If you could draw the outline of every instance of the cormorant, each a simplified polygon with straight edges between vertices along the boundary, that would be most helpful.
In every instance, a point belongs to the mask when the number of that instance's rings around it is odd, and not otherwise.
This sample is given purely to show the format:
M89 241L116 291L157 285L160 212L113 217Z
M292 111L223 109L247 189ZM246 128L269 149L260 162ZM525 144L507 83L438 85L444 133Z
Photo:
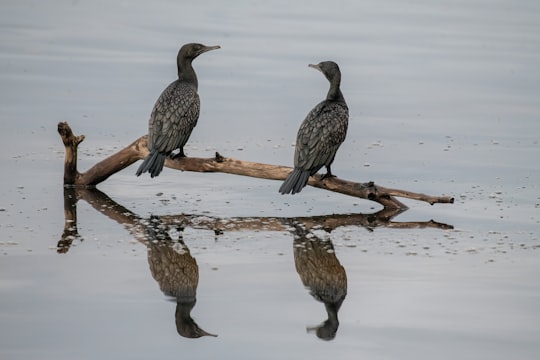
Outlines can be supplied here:
M317 173L321 167L326 166L327 172L322 178L333 177L330 166L334 160L338 148L345 139L348 125L348 107L340 89L341 75L338 65L331 61L325 61L316 65L310 64L309 66L322 72L330 83L330 87L326 99L313 108L302 123L297 134L294 162L294 169L281 186L279 190L280 194L298 193L307 185L309 177Z
M177 56L178 79L171 83L161 94L157 100L152 111L149 122L148 145L150 153L137 170L136 175L138 176L145 172L149 172L152 178L159 175L162 170L166 157L171 155L175 149L179 149L179 153L173 156L185 156L183 148L198 120L200 108L200 100L197 92L198 82L196 74L192 66L193 59L205 52L220 48L220 46L207 46L196 43L192 43L181 46Z

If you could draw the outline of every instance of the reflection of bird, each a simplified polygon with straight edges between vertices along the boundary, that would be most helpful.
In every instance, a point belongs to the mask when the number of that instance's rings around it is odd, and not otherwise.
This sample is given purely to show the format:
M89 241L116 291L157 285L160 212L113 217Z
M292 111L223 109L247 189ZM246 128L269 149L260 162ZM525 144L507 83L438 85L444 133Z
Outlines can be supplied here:
M164 294L175 298L177 303L175 315L177 330L180 336L191 338L198 338L204 336L217 336L202 330L192 318L190 313L196 302L196 293L199 277L199 270L196 260L191 255L188 249L182 241L177 242L173 242L168 235L165 230L159 229L160 224L151 224L156 230L153 235L151 229L147 229L148 237L148 261L152 275L159 285L161 290Z
M145 172L149 172L152 177L158 176L162 170L166 157L179 148L179 156L185 156L183 148L198 120L200 108L200 100L197 92L198 82L196 74L192 66L193 59L205 52L219 48L219 46L207 46L194 43L182 46L177 56L178 79L173 82L163 91L155 104L149 120L148 146L150 153L137 170L136 175L138 176Z
M341 74L338 65L330 60L315 65L311 64L309 66L319 70L323 73L330 83L330 87L326 99L313 108L302 123L297 134L294 162L294 168L278 191L283 194L300 192L306 185L310 176L316 174L321 167L326 166L327 172L322 178L333 176L330 166L334 160L338 148L345 139L348 125L348 108L340 88Z
M310 294L317 300L324 303L328 315L328 319L318 326L308 328L308 330L314 330L319 338L326 340L333 340L339 327L338 312L347 294L347 279L345 270L335 255L331 240L326 241L316 237L308 232L300 226L296 225L294 245L294 255L296 270L300 277L303 284L310 290Z

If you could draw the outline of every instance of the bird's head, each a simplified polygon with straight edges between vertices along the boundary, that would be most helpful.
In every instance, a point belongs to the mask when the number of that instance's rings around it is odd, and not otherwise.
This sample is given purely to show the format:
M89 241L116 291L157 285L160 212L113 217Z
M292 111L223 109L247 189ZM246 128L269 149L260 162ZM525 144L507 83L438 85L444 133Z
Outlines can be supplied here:
M202 44L196 43L190 43L182 46L179 51L178 56L178 60L183 59L192 60L203 53L212 50L219 49L220 47L219 45L213 46L206 46Z
M335 62L331 61L324 61L317 64L309 64L309 66L322 72L325 76L330 82L337 76L341 76L340 70L338 65Z

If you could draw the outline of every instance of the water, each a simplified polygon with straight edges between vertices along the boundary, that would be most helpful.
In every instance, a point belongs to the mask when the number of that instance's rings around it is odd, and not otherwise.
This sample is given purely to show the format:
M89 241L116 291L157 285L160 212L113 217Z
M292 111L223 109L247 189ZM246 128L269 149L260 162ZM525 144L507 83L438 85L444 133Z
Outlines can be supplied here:
M0 355L5 359L140 358L213 358L336 358L409 359L449 358L534 359L540 350L539 263L540 103L540 6L534 1L477 1L437 1L243 2L198 1L195 5L178 2L4 1L0 6L0 102L2 185L0 200ZM218 174L177 173L167 168L157 179L135 178L133 165L98 186L103 193L75 193L77 220L65 223L63 178L63 147L55 128L59 121L68 121L75 133L87 135L79 150L79 169L84 170L145 134L150 110L161 90L174 79L176 54L181 44L194 41L223 47L196 59L202 107L201 117L186 149L188 155L207 157L218 151L225 156L290 166L296 130L309 109L325 96L327 81L306 64L331 59L339 63L343 74L342 88L351 112L349 133L331 169L342 178L436 195L454 195L456 204L432 206L404 199L410 209L380 226L366 223L369 214L381 210L377 204L309 188L294 197L277 195L278 182ZM329 320L326 334L312 330L329 318L320 291L338 296L346 273L346 294L337 313L339 325ZM191 324L219 337L188 338L180 325ZM309 282L304 258L319 264L321 283ZM146 223L151 215L163 222L168 233ZM429 219L453 226L453 231L430 226ZM292 226L299 222L312 227L308 233ZM168 271L157 272L158 264L171 264ZM179 268L193 275L175 278ZM78 236L62 238L65 230ZM153 244L158 235L169 239Z

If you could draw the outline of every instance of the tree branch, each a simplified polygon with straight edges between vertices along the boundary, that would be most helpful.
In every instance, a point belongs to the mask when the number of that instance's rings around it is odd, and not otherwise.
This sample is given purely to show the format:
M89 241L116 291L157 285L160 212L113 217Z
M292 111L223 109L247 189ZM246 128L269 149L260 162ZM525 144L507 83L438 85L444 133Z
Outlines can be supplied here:
M84 135L75 136L67 122L60 122L57 127L65 147L64 185L80 187L93 187L102 182L115 173L146 157L149 153L147 145L147 136L140 137L127 147L99 162L82 174L77 171L77 147L84 139ZM310 177L308 184L314 187L377 202L386 208L399 209L407 209L406 205L397 200L396 197L408 198L427 202L431 204L440 203L453 203L455 198L444 196L433 196L401 190L387 188L375 185L373 182L359 183L341 179L337 177L322 179L320 174ZM197 172L218 172L272 180L285 180L292 169L291 167L252 162L223 157L217 152L213 158L195 158L187 157L171 159L166 159L165 166L177 170Z

